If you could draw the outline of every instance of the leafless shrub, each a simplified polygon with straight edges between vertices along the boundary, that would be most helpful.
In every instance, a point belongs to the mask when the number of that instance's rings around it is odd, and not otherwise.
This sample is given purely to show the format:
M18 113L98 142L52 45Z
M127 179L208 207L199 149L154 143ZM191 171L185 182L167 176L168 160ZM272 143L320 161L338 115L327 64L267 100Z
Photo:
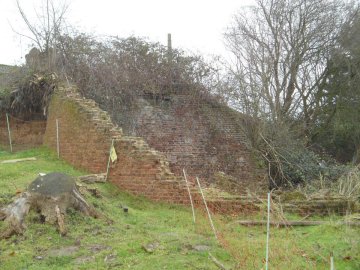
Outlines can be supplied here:
M190 55L180 50L173 49L169 58L168 49L160 44L149 42L142 38L131 37L127 38L109 37L101 39L85 34L62 35L57 45L57 68L58 74L67 80L76 84L83 95L96 101L106 110L113 114L113 117L125 116L114 120L122 125L131 125L122 121L129 121L130 117L126 117L128 113L136 109L138 105L137 101L139 97L148 97L157 102L176 93L193 95L194 100L209 99L213 98L214 88L222 87L217 70L213 64L206 61L199 55Z

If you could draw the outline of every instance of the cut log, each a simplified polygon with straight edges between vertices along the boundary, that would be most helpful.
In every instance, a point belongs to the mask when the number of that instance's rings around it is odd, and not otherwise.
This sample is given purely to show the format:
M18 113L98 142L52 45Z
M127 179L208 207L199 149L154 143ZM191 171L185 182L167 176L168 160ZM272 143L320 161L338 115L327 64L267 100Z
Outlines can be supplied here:
M283 227L290 226L315 226L320 225L329 224L329 222L323 221L270 221L270 225L273 226ZM235 223L246 226L250 226L267 225L267 221L265 220L258 221L252 220L239 220L235 222ZM335 223L341 225L356 226L360 226L360 222L346 222L340 221L342 222L340 222Z
M64 219L67 208L73 208L80 211L86 215L97 218L99 215L93 206L86 202L86 201L80 194L73 178L65 174L59 173L51 173L43 176L40 176L33 181L25 192L21 193L19 197L14 200L14 202L5 207L0 210L0 220L4 220L7 224L6 229L0 234L0 238L7 238L14 234L21 234L25 229L24 219L30 210L34 210L39 213L44 221L51 224L57 224L59 230L62 235L66 235L66 231Z

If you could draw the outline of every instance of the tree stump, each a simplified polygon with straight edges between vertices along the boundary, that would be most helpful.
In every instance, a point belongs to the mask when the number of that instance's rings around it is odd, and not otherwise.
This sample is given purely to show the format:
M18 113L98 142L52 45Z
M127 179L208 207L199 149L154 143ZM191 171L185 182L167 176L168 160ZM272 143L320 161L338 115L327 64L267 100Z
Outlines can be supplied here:
M30 210L35 210L45 222L52 224L57 224L60 232L63 236L67 233L65 223L66 210L69 208L73 208L80 211L86 215L96 218L100 216L99 215L91 204L88 203L81 195L78 190L74 179L66 174L58 173L50 173L43 176L40 176L31 183L25 192L21 193L12 203L5 207L0 209L0 219L6 222L6 229L0 234L0 238L7 238L14 234L22 234L26 228L24 221L26 216Z

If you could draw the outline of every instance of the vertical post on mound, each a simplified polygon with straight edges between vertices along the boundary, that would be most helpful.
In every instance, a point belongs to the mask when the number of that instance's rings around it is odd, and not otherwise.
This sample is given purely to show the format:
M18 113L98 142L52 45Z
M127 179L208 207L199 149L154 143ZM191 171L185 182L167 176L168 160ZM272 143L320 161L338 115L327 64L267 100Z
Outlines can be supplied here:
M268 270L269 252L269 242L270 224L270 193L268 193L267 200L267 229L266 246L266 264L265 269Z
M12 143L11 134L9 120L8 114L6 113L7 126L8 132L9 141L10 147L10 152L13 152Z
M188 183L186 173L184 167L183 169L183 173L186 184L187 189L189 196L190 201L192 209L193 219L194 225L196 221L195 215L194 206L193 202L192 197Z
M112 139L110 148L109 152L109 156L107 165L106 176L105 181L107 181L108 177L110 164L112 152L112 150L114 146L114 139Z
M171 33L168 33L167 44L167 48L168 60L170 64L172 61L172 42Z
M217 234L212 220L211 215L209 210L203 193L198 177L196 177L197 183L199 187L205 207L209 218L210 224L214 233L214 235L217 241L218 239Z
M60 157L60 153L59 142L59 122L57 118L56 120L56 132L57 148L57 154L58 158Z

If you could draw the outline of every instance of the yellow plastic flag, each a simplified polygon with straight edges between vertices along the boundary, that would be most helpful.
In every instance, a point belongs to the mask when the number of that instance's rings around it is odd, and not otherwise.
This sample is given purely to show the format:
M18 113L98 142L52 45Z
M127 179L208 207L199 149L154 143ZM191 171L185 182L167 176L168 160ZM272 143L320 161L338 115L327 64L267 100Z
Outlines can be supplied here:
M112 162L115 162L117 160L117 156L114 146L112 145L110 152L110 158Z

